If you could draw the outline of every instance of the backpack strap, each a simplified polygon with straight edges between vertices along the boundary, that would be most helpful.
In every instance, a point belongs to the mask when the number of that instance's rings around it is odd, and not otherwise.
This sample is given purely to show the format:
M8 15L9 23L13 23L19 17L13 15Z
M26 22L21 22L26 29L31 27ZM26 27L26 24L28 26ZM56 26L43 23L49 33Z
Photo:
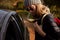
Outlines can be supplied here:
M48 14L44 14L41 20L41 27L43 24L43 19L49 14L51 13L46 13Z

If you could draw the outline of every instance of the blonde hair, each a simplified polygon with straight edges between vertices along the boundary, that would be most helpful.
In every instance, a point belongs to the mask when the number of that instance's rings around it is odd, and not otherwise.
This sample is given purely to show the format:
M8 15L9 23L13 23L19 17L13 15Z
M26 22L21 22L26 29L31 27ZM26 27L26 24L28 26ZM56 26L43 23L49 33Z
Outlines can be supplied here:
M38 4L40 5L37 5L37 9L38 13L42 14L46 14L50 13L50 9L46 6L42 4Z

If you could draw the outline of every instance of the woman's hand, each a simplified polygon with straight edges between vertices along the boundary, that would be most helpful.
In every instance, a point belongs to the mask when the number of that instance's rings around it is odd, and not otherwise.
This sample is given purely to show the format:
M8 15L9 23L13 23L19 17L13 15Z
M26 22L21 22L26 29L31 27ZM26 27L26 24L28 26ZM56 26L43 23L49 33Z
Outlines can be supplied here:
M36 31L43 37L47 36L46 35L46 33L42 30L41 26L36 23L38 22L36 22L33 24Z

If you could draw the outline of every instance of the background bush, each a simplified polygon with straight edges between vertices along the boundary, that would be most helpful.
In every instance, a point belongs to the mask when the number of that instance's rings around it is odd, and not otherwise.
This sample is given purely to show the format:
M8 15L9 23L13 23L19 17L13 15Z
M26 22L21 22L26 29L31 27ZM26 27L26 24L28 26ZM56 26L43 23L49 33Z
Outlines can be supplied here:
M23 15L26 15L27 16L29 12L26 11L23 6L24 5L23 0L19 0L21 1L18 0L17 0L18 2L17 1L17 5L14 6L12 5L16 0L7 0L8 1L4 0L1 0L0 3L0 9L5 9L14 10L18 12L18 14ZM60 1L58 0L42 0L42 1L44 4L45 5L49 7L51 11L52 15L53 13L55 17L60 17ZM27 14L25 14L25 13L26 13Z

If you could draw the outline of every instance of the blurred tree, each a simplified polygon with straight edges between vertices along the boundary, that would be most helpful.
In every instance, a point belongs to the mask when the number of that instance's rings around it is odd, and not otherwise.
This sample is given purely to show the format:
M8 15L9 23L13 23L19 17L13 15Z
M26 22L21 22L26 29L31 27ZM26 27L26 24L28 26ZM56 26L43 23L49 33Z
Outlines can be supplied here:
M45 4L49 5L49 6L53 5L51 6L55 5L60 6L60 0L44 0Z
M18 1L16 6L18 10L19 9L23 10L23 2L20 1L19 3Z
M55 16L56 17L60 17L60 0L44 0L44 4L49 6L51 10L51 11Z

